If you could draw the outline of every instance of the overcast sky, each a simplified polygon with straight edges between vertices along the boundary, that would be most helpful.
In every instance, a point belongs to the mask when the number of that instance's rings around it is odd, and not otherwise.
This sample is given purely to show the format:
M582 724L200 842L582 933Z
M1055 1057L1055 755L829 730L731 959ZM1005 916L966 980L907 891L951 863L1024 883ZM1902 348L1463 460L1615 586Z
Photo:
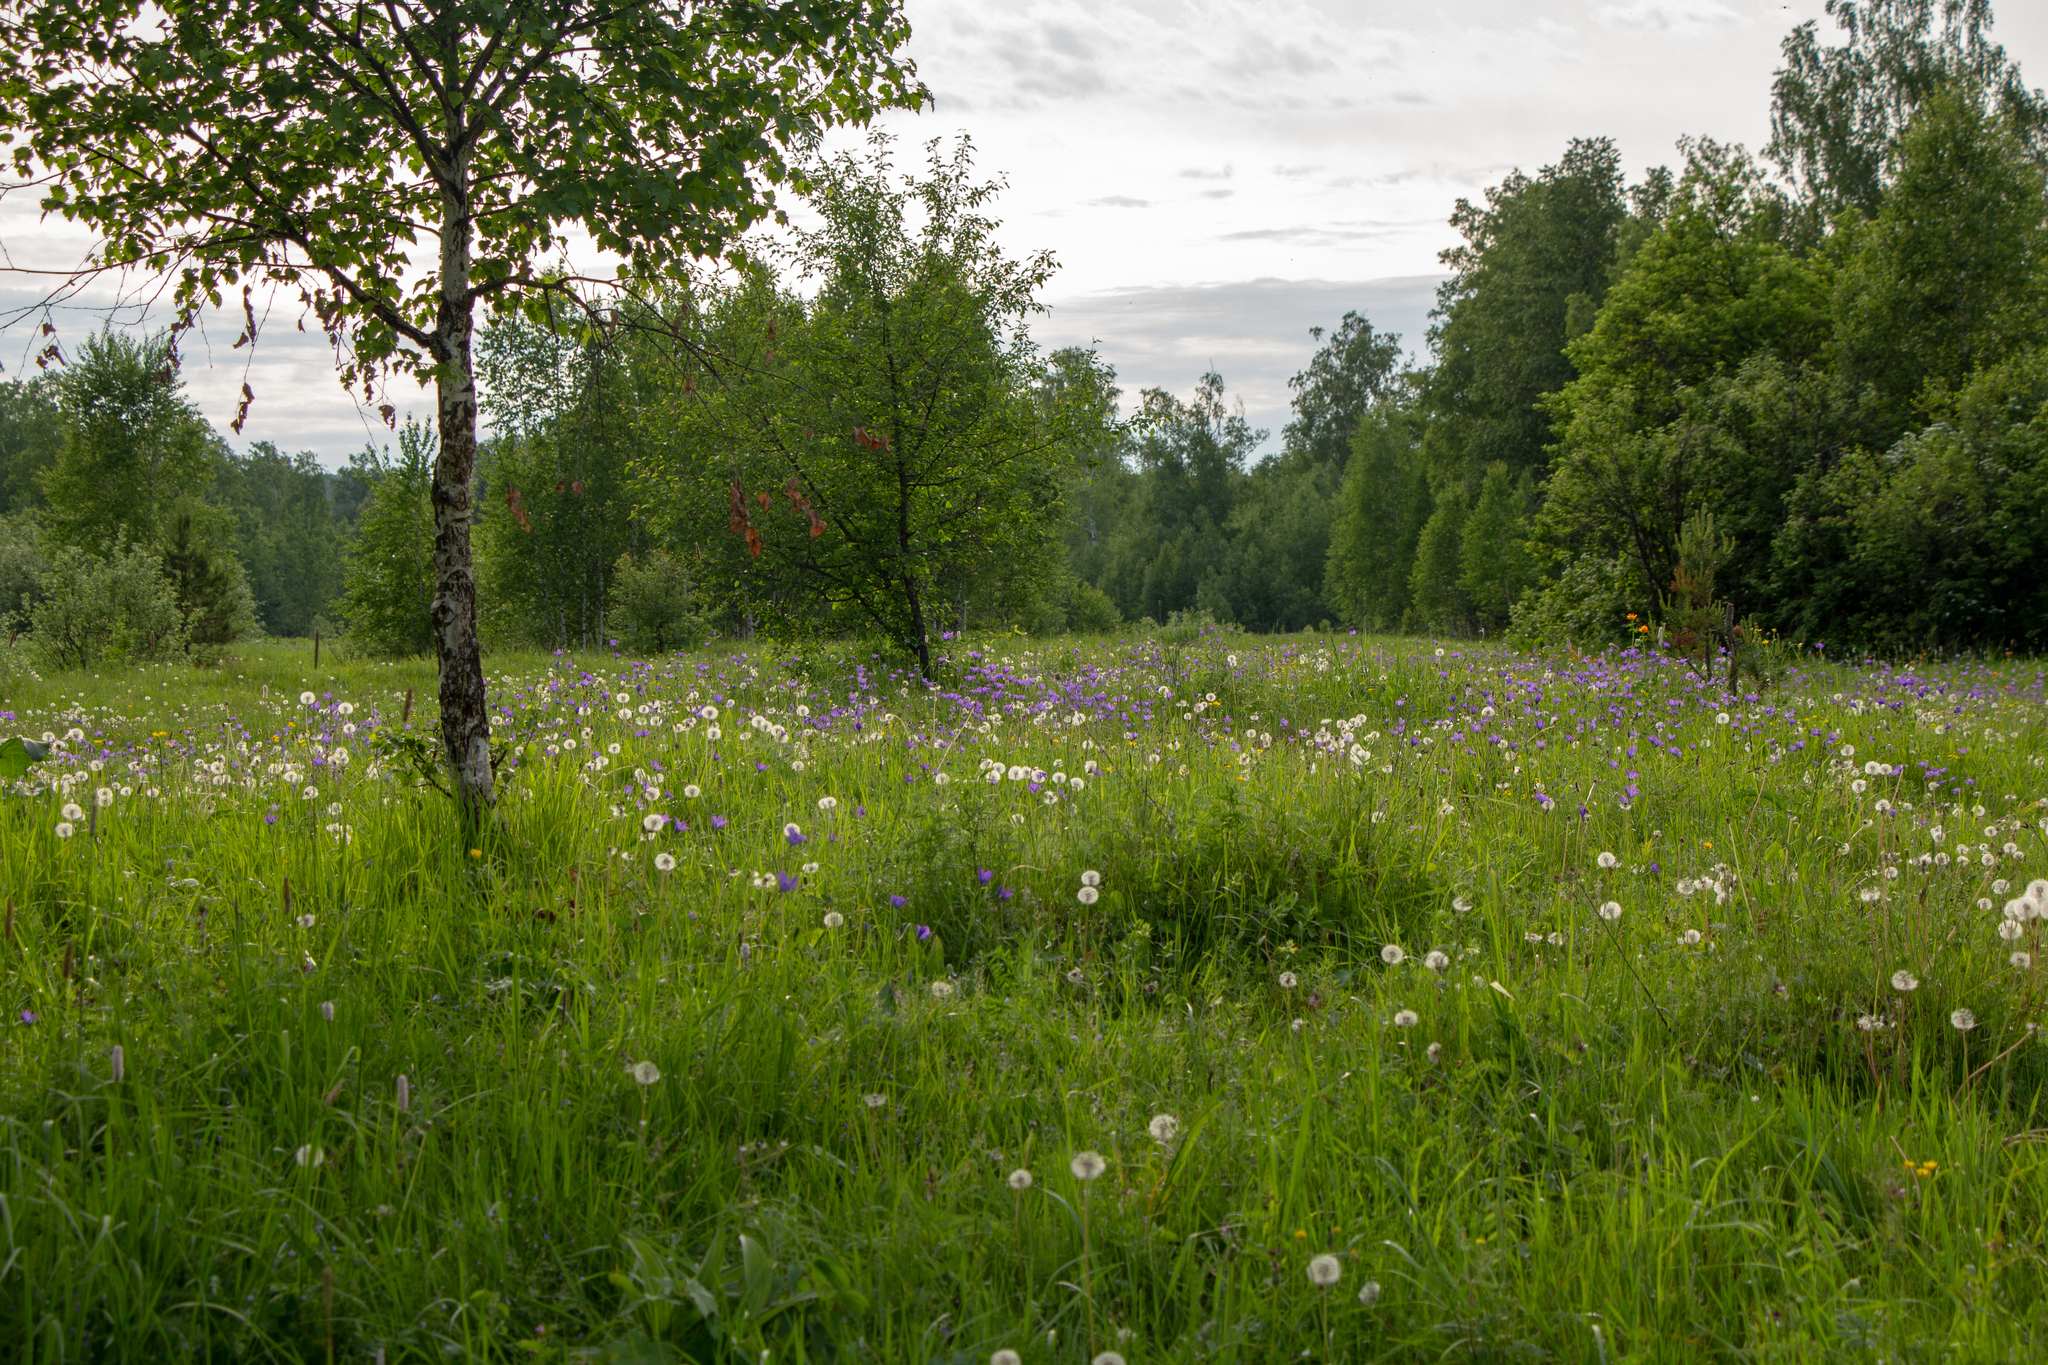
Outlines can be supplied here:
M1631 181L1652 165L1677 163L1673 143L1685 133L1761 146L1781 39L1800 20L1824 16L1820 0L1785 5L1744 0L1443 0L1427 5L1328 0L907 0L915 61L936 99L924 113L887 118L908 162L923 139L969 133L982 171L1009 184L998 209L1011 250L1052 249L1061 264L1035 335L1047 346L1095 343L1132 400L1147 385L1188 393L1203 370L1218 370L1255 425L1278 432L1287 419L1288 381L1315 349L1307 330L1356 309L1419 351L1455 200L1555 161L1571 137L1614 137ZM339 463L382 426L338 387L326 348L277 319L247 376L259 396L243 434ZM224 430L245 375L246 352L228 352L238 327L225 322L186 348L187 382L209 417ZM16 201L0 204L0 242L15 262L76 259L86 243ZM2048 5L2005 2L1994 32L2036 87L2048 82ZM0 347L8 373L21 373L30 340L17 328ZM427 396L393 390L399 404L430 413ZM23 299L29 285L0 279L0 298ZM64 321L73 340L91 325L77 316Z

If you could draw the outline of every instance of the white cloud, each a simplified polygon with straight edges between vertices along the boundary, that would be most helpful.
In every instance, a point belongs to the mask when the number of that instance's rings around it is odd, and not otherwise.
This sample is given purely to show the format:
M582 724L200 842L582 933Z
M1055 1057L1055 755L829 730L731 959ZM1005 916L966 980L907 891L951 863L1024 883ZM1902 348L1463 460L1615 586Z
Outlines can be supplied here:
M1629 3L1602 6L1596 13L1603 23L1620 29L1646 29L1660 32L1693 30L1728 25L1746 25L1752 22L1750 18L1714 0L1633 0Z

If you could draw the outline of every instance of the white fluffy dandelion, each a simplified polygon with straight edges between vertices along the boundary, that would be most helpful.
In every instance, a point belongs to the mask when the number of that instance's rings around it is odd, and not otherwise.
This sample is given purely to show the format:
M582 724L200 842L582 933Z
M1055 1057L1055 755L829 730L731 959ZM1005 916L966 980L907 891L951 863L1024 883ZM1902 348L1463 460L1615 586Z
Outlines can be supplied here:
M1100 895L1099 889L1091 885L1084 885L1077 890L1076 898L1079 903L1085 905L1092 905L1098 902Z
M1091 869L1083 872L1079 878L1083 886L1096 887L1100 885L1102 879L1099 871Z
M1108 1164L1102 1155L1092 1150L1084 1150L1074 1154L1070 1161L1070 1171L1076 1179L1087 1182L1097 1179L1105 1172Z
M1449 957L1439 950L1431 950L1423 960L1425 967L1432 971L1441 972L1449 965Z
M1361 1286L1358 1296L1358 1300L1362 1306L1371 1307L1377 1304L1381 1297L1381 1287L1377 1281L1368 1280Z
M1411 1028L1419 1024L1419 1016L1414 1010L1403 1009L1396 1012L1392 1019L1394 1026L1402 1028Z
M1326 1288L1337 1283L1342 1273L1341 1263L1335 1255L1323 1254L1311 1259L1306 1268L1306 1275L1311 1284L1319 1288Z
M1607 901L1600 906L1597 913L1602 920L1610 922L1618 920L1623 912L1623 908L1617 901Z
M819 798L816 804L818 810L822 813L829 813L837 807L838 801L834 796L826 795Z
M696 784L686 784L682 789L682 794L686 799L695 800L701 795L701 788Z
M651 1061L644 1060L631 1067L631 1074L635 1082L642 1086L652 1086L661 1080L661 1073L657 1065Z
M929 987L933 997L938 1000L944 1000L953 995L955 989L953 983L943 980L934 980Z
M654 864L659 871L666 872L673 872L677 865L676 860L673 855L666 852L656 854Z
M823 918L823 927L829 930L837 929L843 926L845 921L842 912L834 910L826 912Z
M1181 1127L1181 1121L1174 1115L1162 1113L1152 1117L1148 1124L1148 1131L1154 1140L1162 1145L1167 1145L1173 1142Z
M1609 851L1602 851L1597 857L1596 862L1601 869L1612 869L1618 866L1619 861L1616 855Z
M1977 1019L1973 1012L1966 1008L1959 1008L1950 1014L1950 1024L1957 1030L1967 1032L1977 1027Z
M1034 1178L1029 1169L1019 1168L1012 1171L1007 1178L1007 1183L1010 1188L1020 1192L1031 1187L1034 1182Z
M1283 990L1293 990L1298 984L1298 978L1296 974L1290 971L1282 971L1277 978L1277 983Z
M1381 960L1388 965L1400 965L1406 958L1405 952L1398 944L1388 943L1380 951Z
M1894 990L1904 993L1909 993L1917 989L1920 983L1917 977L1907 970L1902 969L1894 973L1890 979L1890 983Z

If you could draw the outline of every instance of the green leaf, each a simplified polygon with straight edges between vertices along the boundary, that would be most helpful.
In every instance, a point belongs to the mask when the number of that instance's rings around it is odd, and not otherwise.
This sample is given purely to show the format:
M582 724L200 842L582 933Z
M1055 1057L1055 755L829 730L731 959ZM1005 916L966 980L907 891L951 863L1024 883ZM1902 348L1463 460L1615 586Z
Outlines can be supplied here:
M15 737L0 742L0 780L13 781L25 776L31 764L45 760L49 755L51 746L47 743Z

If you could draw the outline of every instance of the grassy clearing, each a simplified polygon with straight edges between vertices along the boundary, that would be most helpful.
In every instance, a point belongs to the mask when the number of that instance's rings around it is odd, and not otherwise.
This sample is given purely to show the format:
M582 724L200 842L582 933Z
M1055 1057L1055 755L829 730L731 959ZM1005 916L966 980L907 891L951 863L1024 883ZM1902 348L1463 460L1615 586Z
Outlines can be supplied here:
M1361 1360L2028 1360L2043 1353L2048 1133L2032 876L2045 876L2042 671L2022 662L1808 669L1776 696L1727 698L1677 665L1627 656L1539 658L1414 641L1204 639L964 649L931 693L876 658L819 650L665 660L495 658L492 707L510 744L498 826L473 849L403 756L402 696L432 697L426 669L350 663L312 672L305 649L276 643L216 671L148 670L11 682L0 733L73 737L0 806L0 1338L10 1359L985 1361L1004 1348L1029 1361Z

